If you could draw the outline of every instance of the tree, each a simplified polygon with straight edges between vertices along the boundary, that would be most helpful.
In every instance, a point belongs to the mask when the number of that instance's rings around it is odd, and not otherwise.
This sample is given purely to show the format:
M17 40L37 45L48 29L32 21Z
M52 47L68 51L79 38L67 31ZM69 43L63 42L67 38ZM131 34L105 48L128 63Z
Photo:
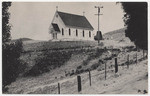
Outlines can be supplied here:
M148 28L147 23L148 25L147 18L147 2L122 2L122 8L123 8L125 13L124 18L125 25L127 28L125 31L126 37L129 37L131 41L133 41L138 48L139 46L139 48L147 50L148 48L148 41L147 36L148 38L147 32L148 34Z
M9 24L10 12L9 14L8 10L11 5L11 2L2 2L2 42L4 43L10 41L10 34L11 26Z
M11 39L11 33L10 35L11 26L9 24L10 12L9 14L8 10L11 5L11 2L3 2L2 5L2 83L3 93L7 91L6 85L8 85L12 82L15 81L18 76L25 68L26 67L24 62L22 62L19 58L21 55L21 53L23 49L22 42L21 40L17 40L17 41L12 43L11 41L10 43Z
M2 58L2 75L3 87L4 87L14 81L15 81L19 74L19 73L23 71L24 64L19 58L21 54L22 50L22 42L23 41L19 40L14 43L7 44L7 43L2 46L3 47Z

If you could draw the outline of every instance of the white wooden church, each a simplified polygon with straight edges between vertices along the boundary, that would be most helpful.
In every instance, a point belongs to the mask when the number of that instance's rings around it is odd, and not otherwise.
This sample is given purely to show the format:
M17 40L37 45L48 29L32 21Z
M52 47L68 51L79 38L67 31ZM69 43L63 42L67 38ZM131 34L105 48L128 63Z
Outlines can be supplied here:
M70 41L87 40L94 40L94 37L92 32L94 29L85 16L78 15L74 14L66 13L58 11L56 11L50 26L50 30L49 30L51 35L52 40Z

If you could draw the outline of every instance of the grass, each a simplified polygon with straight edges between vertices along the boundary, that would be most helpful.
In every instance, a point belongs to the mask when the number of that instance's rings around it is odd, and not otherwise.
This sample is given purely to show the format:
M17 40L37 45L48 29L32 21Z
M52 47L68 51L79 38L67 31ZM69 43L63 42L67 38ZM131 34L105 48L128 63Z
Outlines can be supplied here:
M65 62L69 60L72 54L72 53L70 50L69 52L65 51L60 52L54 51L56 52L45 52L41 55L43 55L43 57L40 57L36 58L35 62L36 62L34 66L27 72L26 71L25 76L36 76L46 72L48 72L56 68L57 67L58 67L62 66Z
M35 64L26 72L25 72L24 76L37 76L41 74L45 73L60 67L66 63L72 56L72 55L76 54L80 54L84 53L82 54L88 53L94 51L91 49L83 49L79 50L71 50L67 51L69 50L57 51L44 51L40 54L41 55L37 57L33 59L33 58L31 59L35 61ZM73 69L71 73L75 73Z
M57 67L59 67L63 65L63 64L69 60L72 54L77 54L84 53L92 51L94 51L90 48L93 47L97 45L97 42L93 41L55 41L57 42L48 41L36 42L36 41L31 43L29 42L24 42L23 49L24 47L24 50L21 57L20 57L23 61L27 62L28 66L26 69L24 76L36 76L43 73L48 72ZM86 47L87 49L87 50L85 49Z
M58 41L54 42L50 41L42 41L44 42L30 43L24 43L24 52L28 52L39 51L54 50L58 50L69 49L73 49L87 47L93 47L97 45L97 42L95 41Z
M103 66L105 62L106 64L107 60L110 60L115 57L120 53L120 50L116 49L109 50L112 52L112 55L109 55L106 49L98 49L98 48L90 54L89 55L87 59L85 60L83 60L82 65L79 65L76 69L77 74L81 73L86 72L89 70L94 70L98 68L99 66L101 70L102 69L103 69L104 66Z

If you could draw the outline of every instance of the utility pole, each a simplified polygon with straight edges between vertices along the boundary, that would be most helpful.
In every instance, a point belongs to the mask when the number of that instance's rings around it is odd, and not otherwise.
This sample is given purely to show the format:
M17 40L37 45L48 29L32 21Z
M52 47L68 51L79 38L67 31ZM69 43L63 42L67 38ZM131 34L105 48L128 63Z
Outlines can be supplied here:
M95 6L95 8L98 8L98 14L94 14L97 15L98 15L98 29L97 33L98 39L98 43L99 45L100 36L101 32L99 26L99 16L104 14L100 14L100 9L104 7L102 6Z

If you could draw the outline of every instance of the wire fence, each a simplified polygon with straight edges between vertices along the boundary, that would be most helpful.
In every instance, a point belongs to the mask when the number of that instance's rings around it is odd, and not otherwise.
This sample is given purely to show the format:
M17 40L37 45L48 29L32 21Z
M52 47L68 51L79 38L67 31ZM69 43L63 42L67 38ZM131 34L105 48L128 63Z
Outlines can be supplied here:
M148 53L143 51L142 55L140 50L140 52L136 51L134 53L128 54L119 54L119 56L112 58L113 59L109 61L111 61L113 65L106 63L105 62L104 70L100 70L102 71L98 74L92 74L90 69L88 72L87 71L88 75L89 76L84 76L84 73L80 74L78 74L76 78L75 76L71 79L70 79L63 81L59 81L57 85L55 85L55 86L55 90L57 87L58 91L56 92L56 89L55 91L56 94L61 94L61 90L63 90L63 94L64 92L67 93L72 93L70 92L68 92L67 90L68 86L70 91L71 89L73 94L74 93L78 93L82 91L83 90L83 86L85 82L84 81L88 79L89 83L89 87L93 86L92 85L92 79L93 80L94 83L95 81L93 79L95 77L98 75L102 75L102 77L100 79L106 80L110 78L110 75L108 78L107 74L109 73L113 74L117 74L120 71L118 67L122 67L128 69L126 70L130 69L130 65L136 64L134 65L136 65L143 60L147 59L147 55ZM76 92L73 91L75 91L74 88L76 88ZM53 89L51 92L54 91ZM50 92L51 91L47 92L50 93ZM62 88L60 87L63 86ZM44 89L47 90L49 89ZM123 57L124 55L124 59ZM75 85L77 86L74 86Z

